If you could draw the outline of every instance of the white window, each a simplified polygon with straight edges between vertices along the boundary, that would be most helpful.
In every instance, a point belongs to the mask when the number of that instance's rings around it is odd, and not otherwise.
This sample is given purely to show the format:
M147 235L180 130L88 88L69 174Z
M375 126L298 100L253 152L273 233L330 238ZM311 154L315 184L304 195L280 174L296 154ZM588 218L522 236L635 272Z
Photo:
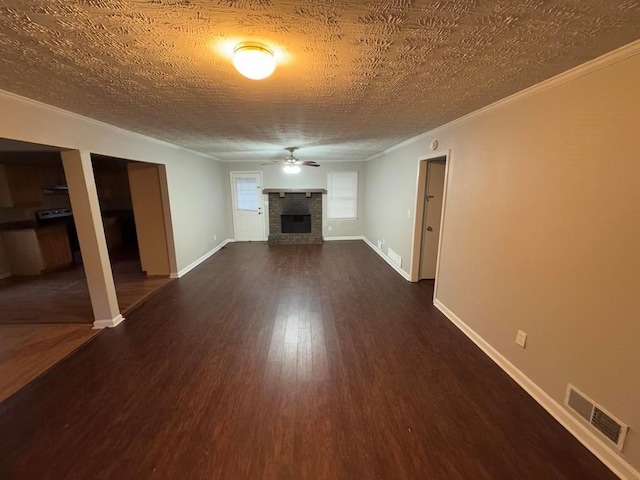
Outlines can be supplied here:
M327 214L327 218L338 219L353 219L357 218L358 172L329 172L328 177Z
M257 179L255 178L244 177L240 178L235 178L236 186L236 195L237 209L241 211L258 211L258 200Z

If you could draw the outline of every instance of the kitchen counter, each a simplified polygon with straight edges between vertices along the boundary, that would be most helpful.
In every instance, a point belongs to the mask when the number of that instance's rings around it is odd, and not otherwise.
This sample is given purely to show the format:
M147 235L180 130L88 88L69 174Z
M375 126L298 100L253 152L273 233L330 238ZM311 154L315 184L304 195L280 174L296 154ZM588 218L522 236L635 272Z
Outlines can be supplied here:
M33 229L37 228L37 224L35 220L24 220L22 221L16 221L12 222L0 223L0 231L7 231L24 230Z

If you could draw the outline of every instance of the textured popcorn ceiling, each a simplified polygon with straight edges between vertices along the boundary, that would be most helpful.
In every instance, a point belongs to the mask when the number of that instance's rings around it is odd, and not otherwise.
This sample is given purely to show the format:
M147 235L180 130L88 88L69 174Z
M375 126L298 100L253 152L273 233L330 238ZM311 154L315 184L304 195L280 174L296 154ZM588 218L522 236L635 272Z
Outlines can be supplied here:
M382 0L360 1L328 0L0 0L0 88L134 131L212 155L223 160L263 160L283 157L285 146L305 147L296 154L303 160L362 160L402 141L465 114L632 41L640 37L640 2L628 0L463 0L439 1ZM241 77L231 66L229 54L236 42L259 39L275 48L280 64L272 77L259 83Z

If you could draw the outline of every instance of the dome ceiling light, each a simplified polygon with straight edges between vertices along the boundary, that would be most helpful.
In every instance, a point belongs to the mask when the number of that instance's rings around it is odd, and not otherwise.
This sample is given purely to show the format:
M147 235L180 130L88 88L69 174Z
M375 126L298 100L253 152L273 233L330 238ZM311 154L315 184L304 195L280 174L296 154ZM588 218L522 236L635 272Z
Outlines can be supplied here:
M269 47L261 43L255 42L243 42L234 47L233 64L240 74L248 78L254 80L260 80L268 77L275 71L276 63L273 52Z

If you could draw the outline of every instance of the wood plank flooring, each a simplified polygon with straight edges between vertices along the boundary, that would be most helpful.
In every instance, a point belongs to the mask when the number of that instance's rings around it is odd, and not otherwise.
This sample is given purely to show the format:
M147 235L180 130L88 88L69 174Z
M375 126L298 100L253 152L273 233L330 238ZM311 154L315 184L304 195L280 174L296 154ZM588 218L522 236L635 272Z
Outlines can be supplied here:
M4 400L42 373L50 368L97 334L99 330L93 330L87 325L0 325L0 401Z
M93 322L93 314L85 275L82 267L71 268L34 277L11 277L0 281L0 305L2 309L0 316L0 325L65 324L85 323L89 324ZM147 278L142 270L138 259L119 259L112 267L118 300L121 311L125 314L154 292L172 280L168 278Z
M410 284L401 278L362 242L333 242L318 246L269 246L259 243L229 245L184 278L173 282L134 310L119 328L107 330L0 405L0 478L7 479L357 479L505 479L558 480L615 479L612 474L431 305L431 283Z

